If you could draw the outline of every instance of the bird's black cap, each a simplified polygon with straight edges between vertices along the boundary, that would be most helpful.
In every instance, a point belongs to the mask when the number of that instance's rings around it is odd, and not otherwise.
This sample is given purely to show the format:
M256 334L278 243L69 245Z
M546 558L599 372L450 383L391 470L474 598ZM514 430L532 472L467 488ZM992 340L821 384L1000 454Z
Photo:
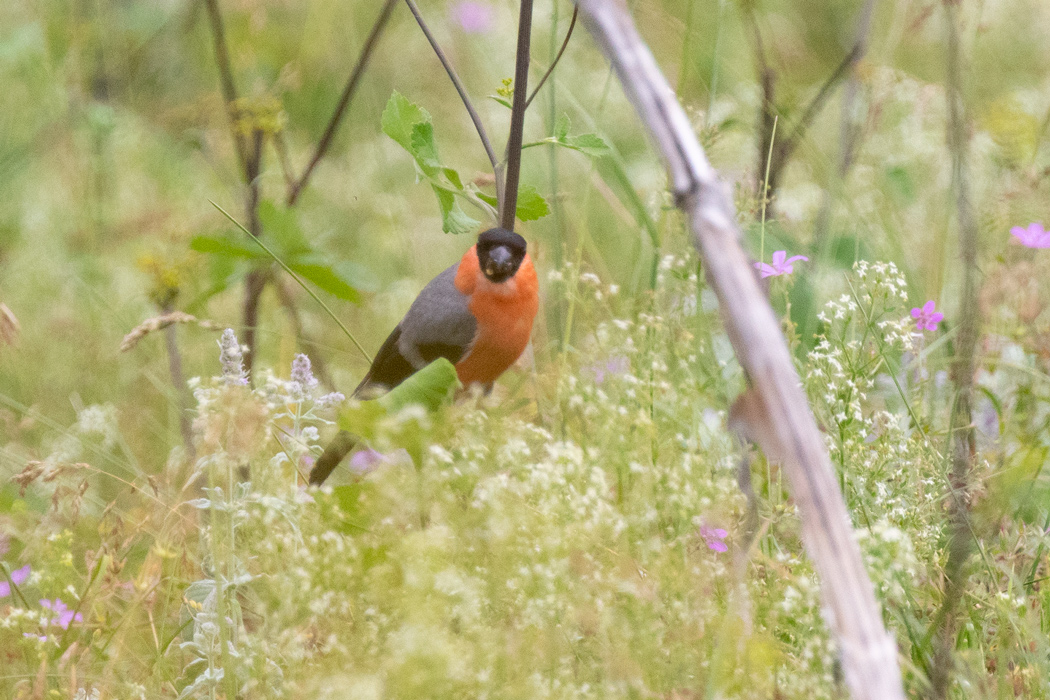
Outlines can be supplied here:
M502 245L507 247L512 251L519 254L524 254L526 247L526 240L518 234L502 228L494 228L485 231L478 236L478 249L485 248L490 249Z
M518 234L501 228L492 228L480 234L478 240L476 249L481 269L489 280L496 283L500 283L512 277L517 271L526 253L526 240Z

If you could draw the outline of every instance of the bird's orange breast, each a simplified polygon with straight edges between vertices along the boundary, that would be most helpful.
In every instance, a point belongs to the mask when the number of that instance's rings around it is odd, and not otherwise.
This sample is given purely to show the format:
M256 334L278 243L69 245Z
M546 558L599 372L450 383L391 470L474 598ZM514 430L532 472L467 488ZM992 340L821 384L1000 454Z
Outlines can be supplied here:
M468 307L477 320L477 332L470 350L456 365L459 380L466 386L472 383L489 383L494 381L518 359L529 342L533 323L538 310L538 280L530 257L526 254L515 275L502 283L493 283L481 272L475 246L462 257L454 284L460 292L469 297Z

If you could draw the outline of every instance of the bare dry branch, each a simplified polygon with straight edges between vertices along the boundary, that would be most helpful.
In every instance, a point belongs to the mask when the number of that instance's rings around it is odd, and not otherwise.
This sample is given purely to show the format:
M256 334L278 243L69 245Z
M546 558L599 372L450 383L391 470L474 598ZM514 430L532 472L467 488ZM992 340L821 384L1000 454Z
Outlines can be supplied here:
M827 620L841 651L846 681L855 700L904 700L895 640L886 632L870 580L865 570L844 503L821 436L807 402L777 320L758 283L750 260L743 250L730 194L707 160L688 119L649 50L642 41L622 0L578 0L584 23L612 63L627 94L666 165L677 204L688 216L694 244L704 261L707 278L718 297L730 339L752 385L759 410L747 418L753 422L748 433L759 437L764 449L779 456L801 516L804 542L818 572Z
M289 206L294 205L317 164L327 152L335 133L356 90L360 80L381 34L398 0L386 0L363 46L359 57L352 70L335 109L312 157L301 176L289 189L287 200Z

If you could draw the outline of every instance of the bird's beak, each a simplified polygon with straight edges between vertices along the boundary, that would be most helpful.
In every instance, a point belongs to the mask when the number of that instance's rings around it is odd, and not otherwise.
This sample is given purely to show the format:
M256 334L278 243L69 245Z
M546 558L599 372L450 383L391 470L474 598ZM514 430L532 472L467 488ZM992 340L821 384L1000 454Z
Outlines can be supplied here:
M503 276L511 272L513 267L513 258L512 254L508 248L504 246L498 246L490 251L488 257L486 264L485 274L489 277L498 277Z

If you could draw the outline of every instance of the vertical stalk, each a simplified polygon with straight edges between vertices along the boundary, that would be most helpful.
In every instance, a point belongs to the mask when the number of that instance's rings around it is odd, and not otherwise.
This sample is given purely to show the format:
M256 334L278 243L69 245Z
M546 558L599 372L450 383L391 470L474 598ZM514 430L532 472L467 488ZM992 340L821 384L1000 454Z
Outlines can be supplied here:
M973 418L975 356L978 330L977 226L972 207L967 167L968 148L963 94L958 0L944 0L947 47L946 64L946 92L948 112L948 140L952 161L952 176L956 199L960 257L963 265L963 283L959 312L959 324L951 370L956 396L952 410L952 429L950 433L952 468L949 487L955 496L950 499L951 538L946 569L946 592L938 618L941 623L940 636L931 671L931 697L940 700L948 697L954 663L954 642L957 631L955 611L964 592L967 561L974 545L969 519L968 492L976 451L976 439Z
M181 354L177 342L177 324L172 323L164 330L165 340L169 363L169 371L174 389L177 396L176 401L179 414L179 422L180 432L188 460L191 464L196 462L196 456L189 413L190 407L190 397L183 373ZM161 310L164 315L172 312L173 308L171 304L166 304Z
M266 269L254 269L246 276L245 293L242 316L244 343L247 349L243 355L245 369L251 379L256 350L256 334L261 296L269 277ZM261 234L261 223L258 216L258 206L261 198L259 176L261 170L264 134L260 129L254 129L251 150L246 168L248 191L246 206L246 214L249 232L257 239Z
M519 183L524 119L528 93L527 89L530 52L533 0L521 0L519 23L510 133L507 146L508 158L504 195L501 205L500 218L501 226L509 231L514 229Z

